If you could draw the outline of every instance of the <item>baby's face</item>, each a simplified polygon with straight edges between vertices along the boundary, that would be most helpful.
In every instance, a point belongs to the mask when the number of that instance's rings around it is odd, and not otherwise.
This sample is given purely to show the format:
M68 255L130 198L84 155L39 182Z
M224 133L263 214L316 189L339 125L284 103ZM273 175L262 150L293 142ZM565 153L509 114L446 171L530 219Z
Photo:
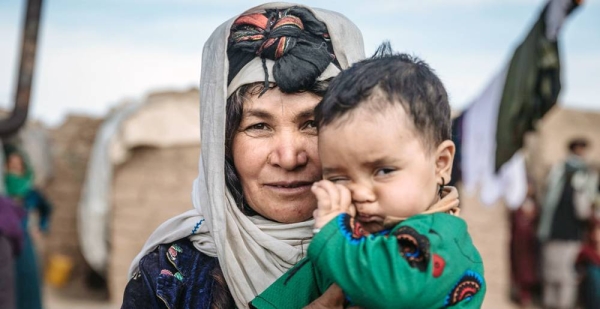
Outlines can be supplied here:
M417 135L412 122L401 106L395 105L382 112L376 112L360 107L349 115L322 128L319 133L319 150L323 171L323 178L350 188L353 203L356 207L358 220L363 224L380 225L386 216L407 217L415 215L424 211L437 200L436 157Z

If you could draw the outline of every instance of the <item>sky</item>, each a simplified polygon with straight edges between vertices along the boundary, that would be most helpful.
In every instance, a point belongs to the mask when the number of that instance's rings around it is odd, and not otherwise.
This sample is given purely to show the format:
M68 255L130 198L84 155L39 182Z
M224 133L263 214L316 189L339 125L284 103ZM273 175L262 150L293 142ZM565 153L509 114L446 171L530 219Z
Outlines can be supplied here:
M263 1L251 0L46 0L44 4L31 103L31 115L50 125L59 125L68 113L102 116L120 102L143 99L151 90L183 90L199 85L202 47L213 30L226 20ZM338 11L357 24L363 33L367 55L372 54L382 41L389 40L395 50L418 56L430 64L446 85L453 109L460 110L466 106L507 62L514 49L537 18L546 0L369 0L347 0L317 1L309 0L301 4ZM600 102L597 95L600 81L600 0L588 0L566 21L559 38L562 66L563 90L559 99L561 105L571 108L600 111ZM0 5L0 108L11 108L14 101L22 25L25 7L25 0L1 0Z

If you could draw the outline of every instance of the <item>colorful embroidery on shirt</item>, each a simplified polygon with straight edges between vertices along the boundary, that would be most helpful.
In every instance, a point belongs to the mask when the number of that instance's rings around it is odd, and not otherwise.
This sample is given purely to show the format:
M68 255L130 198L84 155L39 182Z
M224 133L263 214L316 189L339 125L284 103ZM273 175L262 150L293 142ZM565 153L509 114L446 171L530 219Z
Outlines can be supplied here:
M447 296L444 305L445 307L452 306L462 301L470 301L475 294L480 291L483 285L483 278L478 273L471 271L467 271L458 282L452 290Z
M162 269L164 270L161 270L160 274L168 276L174 277L180 281L183 281L183 277L180 272L178 272L174 274L170 271L166 269Z
M180 272L178 272L174 274L174 277L180 281L183 281L183 277Z
M171 246L168 250L169 254L171 260L175 260L177 257L178 251L176 251L176 249L172 247Z
M338 225L343 235L353 244L358 244L364 237L364 231L360 223L355 221L353 217L348 214L343 214L338 217Z
M430 244L428 238L420 234L412 228L407 226L402 226L393 233L397 240L400 253L408 262L411 267L414 267L424 272L427 267L430 256Z
M436 254L434 254L432 255L433 265L433 277L436 278L440 277L442 274L444 270L445 266L445 261L443 258Z
M181 247L176 244L173 244L173 245L169 247L167 251L167 255L168 259L172 262L176 261L179 252L180 253L183 251ZM173 264L174 266L176 265L174 264Z

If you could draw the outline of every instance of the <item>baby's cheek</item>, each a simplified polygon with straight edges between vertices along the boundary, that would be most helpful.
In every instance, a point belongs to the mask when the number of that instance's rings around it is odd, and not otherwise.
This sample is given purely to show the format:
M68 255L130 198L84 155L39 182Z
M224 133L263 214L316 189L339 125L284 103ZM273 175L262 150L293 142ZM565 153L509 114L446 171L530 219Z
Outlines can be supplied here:
M415 215L422 212L425 207L423 207L424 201L422 191L420 195L418 190L412 186L407 186L400 190L396 190L395 194L388 196L387 201L388 207L388 211L396 213L396 217L397 216L405 217Z

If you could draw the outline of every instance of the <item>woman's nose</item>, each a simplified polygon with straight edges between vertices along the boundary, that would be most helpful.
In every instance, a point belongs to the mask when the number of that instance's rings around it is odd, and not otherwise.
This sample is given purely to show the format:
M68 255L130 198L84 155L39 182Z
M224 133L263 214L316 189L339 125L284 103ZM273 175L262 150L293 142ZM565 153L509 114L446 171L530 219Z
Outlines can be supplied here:
M270 153L269 163L287 170L294 170L307 164L309 157L307 151L307 142L309 142L306 137L300 136L302 134L291 132L283 132L274 140L275 146L271 154Z

